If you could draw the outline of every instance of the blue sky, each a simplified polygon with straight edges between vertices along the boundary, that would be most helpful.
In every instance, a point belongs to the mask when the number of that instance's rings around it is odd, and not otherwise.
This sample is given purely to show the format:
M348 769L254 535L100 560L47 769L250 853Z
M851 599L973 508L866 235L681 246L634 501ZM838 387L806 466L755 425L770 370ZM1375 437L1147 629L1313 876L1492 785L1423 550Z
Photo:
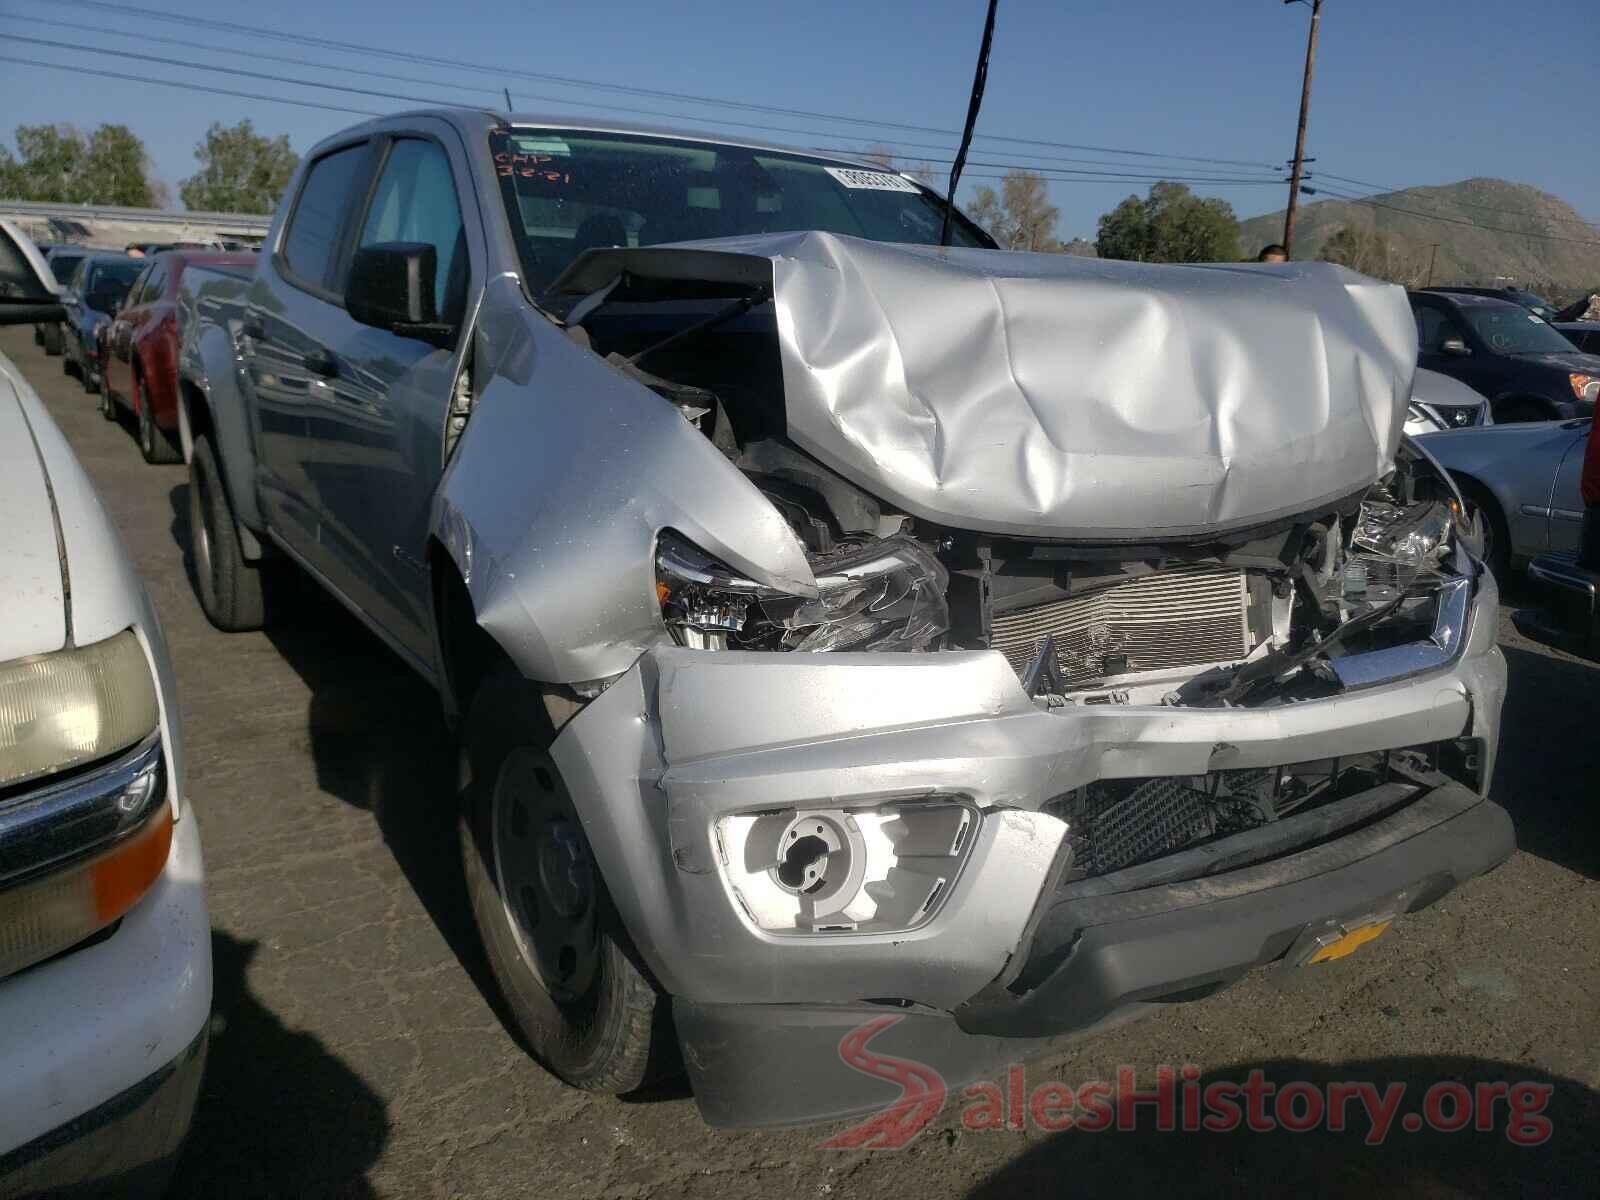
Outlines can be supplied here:
M664 123L762 136L787 144L859 147L875 140L901 148L907 158L950 154L907 144L952 145L955 138L634 96L520 78L509 71L545 73L947 130L960 129L983 15L981 0L702 4L623 0L584 4L467 0L404 6L378 0L151 0L116 14L64 0L0 0L0 38L5 54L385 111L408 104L289 86L286 76L499 106L499 87L550 99L519 99L518 109L571 113L608 103L650 110ZM1592 100L1600 80L1600 21L1592 0L1510 4L1502 0L1325 0L1307 151L1319 159L1313 170L1389 186L1442 183L1484 174L1530 183L1563 197L1600 223L1600 151L1595 144ZM1143 0L1142 4L1002 0L980 133L1270 164L1290 156L1309 8L1276 0ZM359 117L0 62L0 109L6 141L17 123L124 121L147 141L159 175L173 184L194 170L193 148L209 122L251 118L264 132L287 132L297 151ZM1240 177L1240 168L987 141L979 139L973 162L1042 165L1042 155L1109 160L1122 165L1075 164L1080 170ZM157 11L481 63L481 72L362 57L152 18ZM1051 182L1064 236L1093 235L1096 217L1145 182ZM19 42L23 36L267 71L274 80L244 79ZM1227 198L1242 216L1282 207L1282 185L1195 183L1195 189ZM113 29L242 49L231 55L116 37ZM409 84L350 74L351 67L434 80ZM253 58L250 49L317 62L320 70ZM784 126L804 132L742 130L730 120ZM1002 170L971 165L968 178ZM1328 179L1349 192L1372 190Z

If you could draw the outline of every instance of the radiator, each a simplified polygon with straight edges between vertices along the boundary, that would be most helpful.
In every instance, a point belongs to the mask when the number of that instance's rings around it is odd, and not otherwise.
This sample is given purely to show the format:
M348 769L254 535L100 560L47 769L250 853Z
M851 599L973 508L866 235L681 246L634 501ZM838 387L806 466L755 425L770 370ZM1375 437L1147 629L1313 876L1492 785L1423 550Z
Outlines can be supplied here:
M1053 635L1062 676L1071 684L1109 675L1239 660L1249 653L1248 590L1243 570L1194 566L1138 576L1086 594L993 615L991 633L991 647L1000 650L1020 673L1032 660L1043 637Z

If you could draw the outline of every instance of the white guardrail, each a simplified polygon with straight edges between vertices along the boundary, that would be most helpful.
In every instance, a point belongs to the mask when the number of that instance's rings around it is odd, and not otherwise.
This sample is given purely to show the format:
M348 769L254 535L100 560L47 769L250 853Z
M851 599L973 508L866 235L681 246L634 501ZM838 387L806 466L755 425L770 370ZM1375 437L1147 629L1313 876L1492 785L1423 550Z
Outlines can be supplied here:
M21 201L0 199L0 216L23 220L47 221L53 218L82 222L98 221L178 228L202 229L265 236L270 224L270 215L205 212L181 212L129 207Z

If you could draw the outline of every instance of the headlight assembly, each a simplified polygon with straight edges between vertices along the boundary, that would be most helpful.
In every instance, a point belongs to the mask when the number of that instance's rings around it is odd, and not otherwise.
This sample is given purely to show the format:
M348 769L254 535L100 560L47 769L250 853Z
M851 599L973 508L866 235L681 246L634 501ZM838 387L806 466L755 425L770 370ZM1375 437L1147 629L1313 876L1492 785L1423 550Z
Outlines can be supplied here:
M150 666L134 632L129 631L94 644L0 664L0 789L104 758L136 744L157 729L158 704Z
M910 538L896 537L812 559L820 596L813 598L797 597L747 580L676 535L664 531L657 545L656 593L665 622L680 644L698 648L766 650L917 650L930 648L948 629L947 572L935 557Z

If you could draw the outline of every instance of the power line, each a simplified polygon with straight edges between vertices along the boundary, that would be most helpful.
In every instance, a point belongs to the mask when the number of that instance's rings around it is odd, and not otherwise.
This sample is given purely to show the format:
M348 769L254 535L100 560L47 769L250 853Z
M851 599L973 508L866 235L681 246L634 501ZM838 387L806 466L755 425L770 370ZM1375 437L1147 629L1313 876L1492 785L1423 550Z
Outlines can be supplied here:
M396 50L299 34L100 0L65 0L71 4L127 16L193 25L247 37L254 41L264 37L328 50L500 76L512 76L660 99L809 118L857 126L959 137L957 130L864 118L599 81ZM982 133L978 140L1007 142L1012 144L1259 169L1276 169L1275 164L1215 157L1160 153L1146 150L1071 143Z
M451 106L458 103L454 100L413 95L284 76L232 66L199 62L192 60L14 34L11 40L60 50L84 52L234 76L418 104ZM1167 174L1141 174L1128 170L1104 171L1081 168L1038 169L1036 164L974 160L973 166L1004 170L1029 170L1048 179L1117 182L1157 181L1174 177ZM816 152L861 157L861 151L850 147L819 146L811 148ZM1225 182L1206 177L1190 180L1199 183ZM948 164L951 160L934 158L932 162Z
M13 34L10 41L64 50L85 52L224 74L379 98L450 107L460 107L459 101L441 98L428 98L282 76L235 67L212 65L181 59L129 50L119 50Z
M1398 188L1388 185L1341 176L1330 172L1322 172L1323 177L1389 194L1413 190L1409 188ZM1528 216L1526 210L1509 209L1502 206L1493 206L1471 201L1453 199L1447 202L1455 205L1511 215ZM1600 231L1600 223L1591 222L1579 216L1575 215L1571 217L1551 216L1549 220L1580 224ZM1447 203L1432 197L1413 197L1420 202Z
M264 59L312 69L357 74L384 79L498 95L502 89L348 67L252 49L237 49L205 42L118 29L101 28L94 33L204 51ZM518 91L516 98L561 104L580 104L592 109L696 121L714 121L717 125L824 138L843 137L872 144L876 139L830 131L655 110ZM1129 170L1141 165L1112 160L1048 155L1030 155L1041 163L1065 163L1117 167ZM1184 177L1206 182L1214 174L1219 182L1231 182L1242 173L1236 170L1183 167ZM898 153L902 149L945 151L952 149L944 144L895 140L896 145L884 147ZM1 18L77 31L81 28L70 23L0 13ZM829 147L831 151L862 156L863 149ZM109 54L133 53L85 46L86 51ZM194 63L197 69L215 69L205 64ZM1282 183L1275 177L1261 182ZM951 158L927 160L948 163ZM1022 169L1037 169L1031 162ZM904 155L908 159L926 155Z
M379 112L229 89L165 79L159 79L79 65L48 62L0 55L0 61L26 66L56 70L78 74L84 74L193 91L365 116L383 116Z
M299 66L359 75L402 82L444 87L498 96L501 89L427 79L329 63L324 63L271 53L256 48L238 49L181 38L109 28L97 28L88 32L79 24L0 12L0 19L58 28L81 34L87 32L215 53L229 54Z
M1488 225L1460 218L1454 218L1415 210L1328 188L1324 185L1320 190L1339 199L1410 216L1420 220L1466 227L1513 236L1568 243L1578 245L1600 247L1600 240L1579 239L1555 234L1540 233Z

